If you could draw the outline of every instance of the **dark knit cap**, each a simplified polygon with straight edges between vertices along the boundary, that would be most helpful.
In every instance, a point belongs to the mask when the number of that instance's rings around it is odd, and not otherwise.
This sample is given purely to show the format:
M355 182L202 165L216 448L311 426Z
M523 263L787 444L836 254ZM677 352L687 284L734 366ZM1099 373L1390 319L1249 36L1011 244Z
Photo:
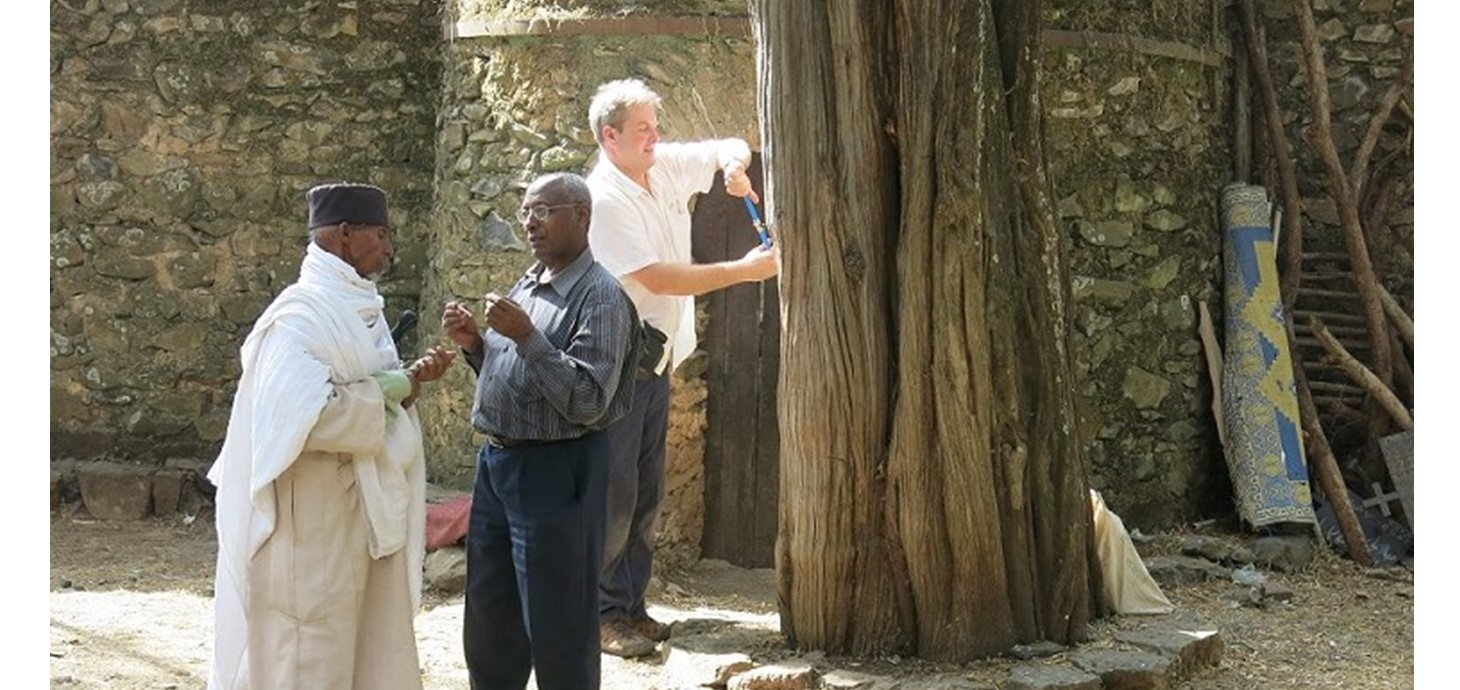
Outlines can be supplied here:
M383 190L371 185L352 183L323 184L312 188L306 194L309 207L308 225L310 229L342 223L387 226L387 200Z

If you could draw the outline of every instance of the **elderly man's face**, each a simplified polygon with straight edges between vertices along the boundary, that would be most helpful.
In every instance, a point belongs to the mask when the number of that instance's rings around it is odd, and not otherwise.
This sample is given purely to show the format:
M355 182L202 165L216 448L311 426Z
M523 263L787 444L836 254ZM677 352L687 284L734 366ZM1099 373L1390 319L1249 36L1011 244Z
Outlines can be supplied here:
M529 188L523 200L519 214L523 221L528 241L535 257L545 265L555 271L564 268L575 260L588 245L587 236L591 209L585 204L574 204L561 184L550 183L546 186L534 185Z
M375 282L389 269L393 255L393 243L390 230L386 226L374 225L354 225L346 224L343 228L343 259L357 270L360 276Z

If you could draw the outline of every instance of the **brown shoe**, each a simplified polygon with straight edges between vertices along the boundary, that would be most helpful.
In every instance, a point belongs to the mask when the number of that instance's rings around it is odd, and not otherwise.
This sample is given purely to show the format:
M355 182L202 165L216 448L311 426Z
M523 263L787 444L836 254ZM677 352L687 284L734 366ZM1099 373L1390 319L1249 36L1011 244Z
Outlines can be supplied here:
M645 614L643 617L634 619L628 623L631 629L641 635L655 642L662 642L670 638L672 625L662 623Z
M627 621L621 619L601 624L600 629L601 652L625 658L632 658L645 656L654 653L656 646L655 642L634 630Z

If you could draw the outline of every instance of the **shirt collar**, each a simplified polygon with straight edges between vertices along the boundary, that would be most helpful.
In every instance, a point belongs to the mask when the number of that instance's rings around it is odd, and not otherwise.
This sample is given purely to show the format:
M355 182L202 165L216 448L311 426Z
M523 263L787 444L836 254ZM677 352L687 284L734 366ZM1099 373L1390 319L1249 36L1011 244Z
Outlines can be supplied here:
M547 269L540 261L536 263L529 269L524 277L526 287L533 288L540 286L550 287L563 296L568 295L576 284L587 272L590 266L595 262L590 249L585 248L581 254L567 267L546 281L541 280L542 273Z
M596 166L596 170L601 170L603 175L623 192L633 195L652 197L651 193L629 178L604 154L600 153L600 158ZM649 174L652 175L653 170L652 166Z

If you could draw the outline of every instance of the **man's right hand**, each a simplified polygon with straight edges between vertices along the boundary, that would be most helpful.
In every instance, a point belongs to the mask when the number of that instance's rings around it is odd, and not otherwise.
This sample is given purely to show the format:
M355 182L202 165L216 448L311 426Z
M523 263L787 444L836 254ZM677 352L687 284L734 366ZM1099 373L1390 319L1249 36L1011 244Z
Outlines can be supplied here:
M454 343L467 353L475 353L480 351L482 343L482 336L472 313L464 303L452 300L446 304L441 319L441 326L446 336Z
M766 248L758 244L738 260L746 280L753 281L761 281L774 276L778 273L777 252L776 247Z

